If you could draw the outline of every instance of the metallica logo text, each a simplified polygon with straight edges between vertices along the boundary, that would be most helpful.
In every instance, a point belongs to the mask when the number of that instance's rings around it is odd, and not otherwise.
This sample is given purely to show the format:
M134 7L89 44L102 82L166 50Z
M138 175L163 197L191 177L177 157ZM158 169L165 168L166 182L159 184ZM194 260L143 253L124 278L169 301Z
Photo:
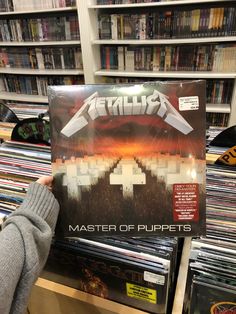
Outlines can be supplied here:
M93 120L103 116L116 116L139 115L156 115L162 118L167 123L184 134L190 133L193 129L189 124L170 103L167 96L154 89L153 94L146 96L147 95L135 96L128 96L106 97L98 97L98 93L96 92L83 101L84 102L82 106L61 131L62 134L68 137L81 130L88 124L90 119Z

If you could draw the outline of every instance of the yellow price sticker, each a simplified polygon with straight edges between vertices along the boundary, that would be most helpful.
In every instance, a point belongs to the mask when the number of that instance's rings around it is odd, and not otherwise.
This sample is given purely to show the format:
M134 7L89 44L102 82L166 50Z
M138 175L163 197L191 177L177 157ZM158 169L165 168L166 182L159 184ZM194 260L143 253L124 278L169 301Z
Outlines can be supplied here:
M126 283L127 295L127 296L141 300L149 302L155 304L157 303L157 295L156 290L141 286L134 284Z

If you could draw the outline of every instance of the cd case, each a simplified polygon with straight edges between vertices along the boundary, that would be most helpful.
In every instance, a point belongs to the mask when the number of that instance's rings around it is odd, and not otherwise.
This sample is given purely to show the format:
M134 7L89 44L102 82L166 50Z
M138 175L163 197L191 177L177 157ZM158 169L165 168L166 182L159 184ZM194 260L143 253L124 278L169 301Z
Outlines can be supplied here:
M61 86L49 86L49 107L51 126L52 166L55 179L54 191L61 208L57 232L58 236L105 235L143 235L184 236L201 235L205 233L205 81L160 82L149 82L141 84Z

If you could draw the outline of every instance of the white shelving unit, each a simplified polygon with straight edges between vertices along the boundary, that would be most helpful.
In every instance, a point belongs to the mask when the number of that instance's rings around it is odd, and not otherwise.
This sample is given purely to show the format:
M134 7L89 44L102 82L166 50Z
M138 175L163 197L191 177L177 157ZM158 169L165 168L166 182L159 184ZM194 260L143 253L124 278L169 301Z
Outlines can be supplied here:
M186 78L191 79L189 78L198 79L204 78L207 79L227 79L231 78L232 79L236 78L236 73L218 73L207 71L196 72L186 71L175 71L173 72L169 71L163 72L135 71L128 71L108 70L99 70L94 73L95 76L105 76L126 77L138 77L143 78L141 77L150 78Z
M41 103L43 103L47 104L48 102L48 98L47 96L33 95L20 94L9 92L0 92L0 98L3 100L21 101L24 102Z
M230 117L229 122L229 126L231 126L236 125L236 78L234 81L234 86L232 98L231 103Z
M185 38L181 39L177 38L179 39L166 39L138 40L94 40L91 42L95 45L109 44L110 45L124 45L122 44L131 45L168 45L172 44L176 45L181 44L196 44L196 38ZM236 40L236 36L229 36L225 37L213 37L197 38L197 44L206 43L214 43L231 42L235 42Z
M83 75L84 72L82 70L74 69L61 69L63 70L57 69L53 69L49 70L45 69L39 69L13 68L0 68L0 74L13 74L32 75L56 75Z
M27 14L32 15L32 13L37 14L40 13L47 13L68 12L72 12L77 10L77 8L75 7L61 7L61 8L43 9L39 10L35 10L32 12L32 10L13 11L7 12L0 12L0 16L3 15L3 16L7 15L9 16L14 15L18 15Z
M210 104L207 105L207 112L215 112L230 113L229 125L236 125L236 71L227 73L213 72L190 72L192 71L168 72L129 71L107 70L101 69L100 50L100 45L159 45L198 44L221 43L232 43L236 42L236 36L225 36L215 37L166 39L138 40L100 40L98 32L98 15L99 11L113 13L118 13L120 9L126 9L124 13L129 13L130 9L133 13L135 8L137 12L144 7L151 10L156 7L167 7L192 5L194 4L199 6L206 4L222 4L233 3L233 0L203 0L199 1L189 0L185 0L162 2L141 3L131 4L103 5L97 5L95 0L77 0L78 13L79 17L81 34L81 44L84 68L85 83L92 84L101 82L102 77L129 77L146 78L187 79L234 79L234 90L231 105L225 104L221 106Z
M177 1L172 1L164 2L166 1L160 2L143 3L129 4L122 4L112 5L112 8L118 8L137 7L135 8L142 7L154 7L159 6L157 7L166 6L186 5L197 4L215 3L222 2L228 2L232 0L204 0L200 1L188 0L179 0ZM96 9L98 8L102 9L111 8L111 5L96 5L93 0L92 2L94 3L92 4L87 7L90 9Z
M206 112L211 113L230 113L230 104L213 104L207 103L206 106Z
M76 46L81 44L81 41L75 40L71 41L67 40L69 41L41 41L23 42L18 42L14 41L8 42L7 41L1 42L0 40L0 47L5 47L18 46L22 47L23 46L60 46L67 46L65 45L72 46Z
M236 79L236 73L191 72L152 72L142 71L124 72L116 70L101 70L100 57L100 45L106 44L113 45L160 45L183 44L196 44L196 39L198 44L205 43L213 43L236 42L236 36L201 38L165 39L155 40L98 40L97 14L99 9L107 9L130 8L155 7L169 6L178 5L178 6L185 5L209 3L219 3L230 2L233 0L216 0L218 1L208 0L197 1L189 0L163 2L141 3L136 4L102 5L96 5L96 0L77 0L77 7L71 7L29 11L3 12L0 13L1 16L27 15L34 14L60 13L64 13L78 11L79 21L80 25L81 41L77 40L69 41L51 41L29 42L0 42L0 47L18 47L67 46L76 46L81 45L84 67L84 71L78 70L47 70L11 68L0 68L0 73L5 74L42 75L84 75L85 83L91 84L100 82L102 76L124 77L163 78L189 79L193 78L226 79ZM2 99L7 99L7 97L14 97L10 100L31 99L31 95L22 95L6 92L2 94ZM229 108L223 104L222 107L208 104L207 108L207 112L228 112ZM230 124L234 124L236 120L232 102L231 111ZM45 97L38 97L32 96L36 99L45 102Z
M236 72L230 73L198 72L158 72L136 71L101 70L100 51L100 45L168 45L189 44L230 43L236 42L236 36L230 36L195 38L139 40L100 40L98 34L98 13L101 9L108 12L114 11L115 13L120 12L117 10L126 8L128 13L130 9L138 9L147 8L170 7L196 4L200 6L203 4L229 3L233 0L203 0L199 1L189 0L184 0L129 4L105 5L97 5L95 0L77 0L77 7L70 7L49 9L16 11L12 12L0 12L0 16L14 17L15 15L28 17L33 14L42 14L44 15L54 13L68 13L77 11L79 19L81 40L61 41L19 42L0 42L0 47L28 47L57 46L61 47L66 46L81 46L84 71L74 69L72 70L48 70L9 68L0 68L0 74L47 75L84 75L84 80L86 84L100 83L103 76L118 77L158 78L195 79L233 79L236 81ZM236 124L236 95L234 91L232 99L230 119L229 125ZM208 104L207 108L207 112L228 112L229 107L222 103L222 107ZM1 98L8 97L13 97L13 93L4 92ZM236 83L234 83L234 90L236 89ZM43 97L35 97L40 100ZM21 97L24 98L29 95Z
M40 69L18 68L0 67L0 75L7 74L14 75L49 76L79 76L84 75L84 71L79 69ZM4 19L9 18L15 19L16 18L23 18L25 17L30 18L33 13L33 17L38 16L47 16L47 14L61 14L59 15L73 13L77 14L77 6L73 7L68 7L48 9L32 10L28 10L5 12L0 12L0 18ZM63 40L61 41L0 41L0 48L3 47L22 47L64 47L71 46L76 47L81 45L81 40ZM0 99L5 100L18 101L22 102L43 103L48 104L48 96L20 94L4 91L0 91Z

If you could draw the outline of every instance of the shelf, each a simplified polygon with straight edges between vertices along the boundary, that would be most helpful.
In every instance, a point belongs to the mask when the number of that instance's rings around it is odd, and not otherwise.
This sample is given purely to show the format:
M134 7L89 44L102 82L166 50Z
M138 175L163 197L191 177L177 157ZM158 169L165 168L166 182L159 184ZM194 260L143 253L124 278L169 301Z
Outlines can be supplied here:
M81 301L91 305L95 306L94 312L82 312L85 313L101 313L102 309L109 311L110 314L118 313L123 314L129 313L130 314L148 314L148 313L125 305L96 296L91 294L68 287L64 285L60 284L41 278L39 278L36 283L36 287L39 287L53 292L54 293L71 298L72 303L72 299ZM82 313L81 311L78 312ZM38 300L38 295L37 298Z
M0 73L5 74L11 74L30 75L83 75L83 70L75 69L50 69L52 70L46 69L35 69L17 68L0 68Z
M37 102L48 103L48 100L46 96L30 95L21 94L5 92L1 92L0 97L0 99L8 100L23 101ZM230 104L206 104L206 112L210 112L215 113L213 112L220 113L230 113Z
M187 277L189 259L190 255L191 243L191 237L185 237L183 249L181 259L178 275L174 300L172 312L172 314L177 314L182 313L184 300L184 296L186 283Z
M160 45L175 44L173 45L180 44L195 44L204 43L231 42L235 42L236 40L236 36L227 36L225 37L215 37L195 38L185 38L179 39L181 38L166 39L162 39L142 40L131 39L129 40L111 40L113 39L107 40L94 40L93 39L92 44L97 45L107 44L112 45L120 45L124 44L129 45Z
M128 4L100 5L91 5L87 7L90 9L108 9L113 8L111 9L118 8L129 8L147 7L164 6L168 6L185 5L196 4L213 3L232 2L232 0L204 0L200 1L188 0L181 0L179 1L171 1L165 2L167 1L160 2L140 3Z
M0 41L0 47L3 46L3 47L10 46L61 46L70 45L68 46L75 45L79 45L81 44L80 40L74 40L70 41L47 41L31 42L27 42L21 41L23 42L19 42L13 41L15 42L5 41Z
M215 104L207 103L206 106L206 112L211 113L230 113L231 109L231 108L230 104Z
M5 100L22 101L26 102L41 103L48 103L48 98L47 96L33 95L20 94L7 92L0 92L0 99Z
M138 77L143 78L141 77L150 78L183 78L194 79L198 78L201 79L207 78L216 79L220 78L221 79L231 78L232 79L236 78L236 74L235 72L229 73L221 72L223 73L217 72L219 73L209 71L209 72L204 71L200 72L201 71L195 72L189 71L161 72L139 71L128 71L108 70L98 70L100 71L95 71L95 76L105 76L126 77Z
M207 164L214 164L216 160L220 157L220 155L208 153L206 153L206 160Z
M0 122L0 138L4 140L5 141L11 139L11 137L12 131L16 124L14 123L4 122ZM0 218L0 226L1 224L1 216Z
M66 12L75 11L78 9L75 7L65 7L61 8L54 8L50 9L30 10L15 11L1 12L0 13L1 16L8 15L16 15L27 14L31 14L31 16L33 12L33 14L42 13L47 13L62 12Z

